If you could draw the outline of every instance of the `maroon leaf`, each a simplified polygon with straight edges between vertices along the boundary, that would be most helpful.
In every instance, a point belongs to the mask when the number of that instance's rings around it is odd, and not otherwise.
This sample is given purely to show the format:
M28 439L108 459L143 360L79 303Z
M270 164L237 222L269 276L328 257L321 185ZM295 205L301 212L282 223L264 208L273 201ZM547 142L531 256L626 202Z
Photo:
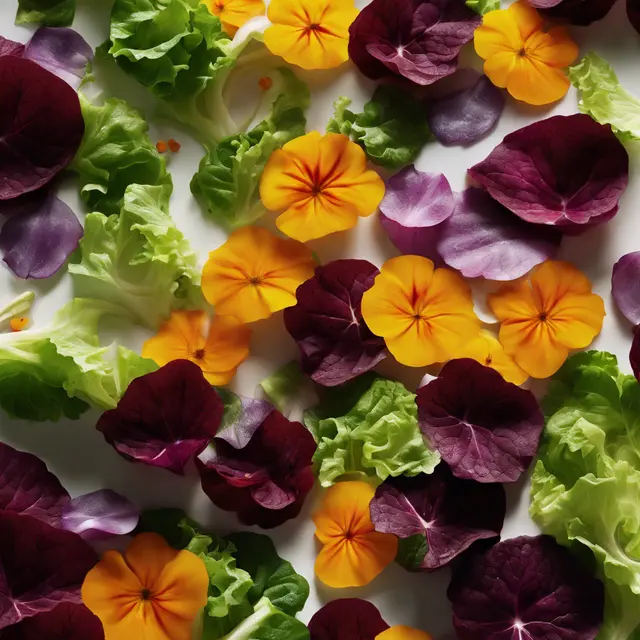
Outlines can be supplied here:
M62 603L51 611L28 618L17 624L7 628L0 633L0 640L104 640L104 632L102 622L82 604Z
M388 624L383 620L377 608L370 602L357 598L347 598L330 601L314 614L309 623L310 640L375 640L376 636L389 628Z
M24 53L25 49L25 45L21 43L10 40L0 36L0 56L11 56L22 57Z
M632 344L630 352L630 362L634 375L640 382L640 331L636 331Z
M551 18L565 20L575 25L583 26L587 26L604 18L612 8L617 0L530 0L530 4L534 7L540 10L541 13Z
M636 31L640 34L640 0L627 0L626 6L627 14L632 25Z

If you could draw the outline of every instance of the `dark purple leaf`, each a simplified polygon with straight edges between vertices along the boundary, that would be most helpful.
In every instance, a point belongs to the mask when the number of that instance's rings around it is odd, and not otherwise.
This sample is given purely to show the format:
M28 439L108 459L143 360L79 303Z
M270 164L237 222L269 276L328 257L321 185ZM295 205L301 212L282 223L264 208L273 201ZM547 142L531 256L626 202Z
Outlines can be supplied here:
M428 85L456 71L458 64L458 56L463 46L472 39L474 30L481 22L480 16L466 6L462 0L374 0L364 7L350 28L349 56L367 77L374 79L392 76L400 76L420 85Z
M0 200L8 200L41 188L71 162L81 142L84 132L84 122L77 93L65 82L34 62L13 56L1 56L0 61L0 134L2 141L0 148Z
M429 258L438 266L442 266L443 263L437 251L437 246L441 236L442 225L438 225L430 227L407 227L388 218L381 213L379 219L384 230L393 244L402 254L409 255L418 255Z
M640 0L627 0L626 4L627 14L630 21L635 30L640 34Z
M0 56L11 56L22 57L24 53L25 49L25 45L5 38L0 35Z
M128 500L112 490L103 489L73 499L66 507L62 515L62 528L78 534L86 540L98 539L118 535L125 535L132 532L138 524L140 510Z
M636 330L634 337L631 348L630 353L630 362L634 375L640 382L640 332Z
M74 533L54 528L36 519L3 511L0 516L0 629L16 624L23 619L53 610L58 604L67 602L81 604L81 586L88 571L94 567L98 560L96 552L84 541Z
M274 408L269 402L246 397L238 395L224 388L218 388L217 391L224 404L224 411L221 423L215 438L223 440L235 448L240 449L247 445L255 432Z
M535 123L506 136L501 144L484 160L470 169L469 174L499 202L526 221L539 224L556 225L563 231L575 233L585 230L591 225L608 221L617 213L620 199L628 184L629 159L626 150L608 125L601 125L584 113L568 116L555 116Z
M543 415L536 399L532 393L504 380L498 372L471 359L458 359L446 363L438 377L419 389L417 395L419 426L423 433L449 466L456 477L484 482L515 482L529 466L536 452L544 423Z
M493 130L499 120L504 108L505 100L503 92L499 89L485 76L473 71L468 77L469 86L454 93L432 101L428 104L427 119L430 129L440 143L447 146L472 144Z
M477 540L498 538L503 525L506 509L506 498L503 486L499 484L487 484L455 478L445 463L441 463L431 475L422 474L413 478L401 476L387 480L377 488L375 496L370 505L371 518L377 531L392 534L404 539L417 535L425 536L429 548L419 568L427 570L434 570L447 564Z
M336 386L354 378L372 369L387 356L384 340L372 334L362 318L361 303L363 293L370 288L379 272L375 266L365 260L345 259L332 262L317 268L314 277L302 284L296 291L297 304L284 311L285 326L299 346L301 369L316 382L325 386Z
M383 620L377 608L370 602L357 598L346 598L331 601L323 606L311 619L308 626L311 640L373 640L381 633L389 628L388 624Z
M443 224L437 250L446 264L458 270L467 278L483 277L487 279L503 281L514 280L528 273L534 266L554 257L558 251L562 235L554 228L527 223L516 216L482 190L472 187L457 196L455 212Z
M634 327L640 325L640 250L626 255L620 258L613 267L612 278L612 296L617 307L620 312Z
M503 541L480 554L471 553L454 571L447 595L453 606L453 621L459 640L572 640L592 640L597 636L603 617L604 593L603 584L585 570L567 549L558 544L549 536L523 537Z
M219 396L206 380L198 366L188 360L175 360L156 371L137 378L130 384L116 409L105 412L98 422L97 427L118 453L129 460L164 468L181 475L188 461L203 451L215 435L222 416L223 406Z
M3 260L16 276L22 278L42 279L51 277L63 266L68 258L76 249L83 234L83 228L72 210L52 193L39 193L30 198L31 193L16 200L30 203L30 207L20 206L21 212L10 216L0 230L0 250L3 254ZM0 213L10 213L18 208L17 207L0 207Z
M41 66L62 79L73 87L77 89L85 75L87 66L93 59L93 50L80 34L69 28L41 27L35 33L24 51L24 58L32 60Z
M70 503L70 497L55 475L49 472L44 462L34 455L14 449L8 445L0 443L0 510L30 516L54 526L59 526L64 508Z
M616 0L529 0L530 4L539 10L544 15L551 18L565 20L575 25L582 26L587 26L604 18L615 4Z

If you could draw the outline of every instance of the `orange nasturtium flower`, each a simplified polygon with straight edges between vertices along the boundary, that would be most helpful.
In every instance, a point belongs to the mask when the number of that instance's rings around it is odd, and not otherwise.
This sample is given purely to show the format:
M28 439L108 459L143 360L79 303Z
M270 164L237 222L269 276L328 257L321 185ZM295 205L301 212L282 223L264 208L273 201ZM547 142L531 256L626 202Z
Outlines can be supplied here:
M264 15L266 8L264 0L201 0L201 4L206 5L210 13L219 17L221 21L224 31L230 36L234 36L238 29L245 24L248 20L257 16Z
M204 562L192 552L173 550L161 536L151 533L144 533L137 536L129 546L124 555L116 551L106 551L99 563L86 575L82 588L83 603L103 622L106 640L190 640L194 621L199 611L207 602L209 579Z
M476 29L474 36L475 50L484 61L484 72L496 86L507 89L514 98L533 105L542 105L554 102L565 96L570 86L570 81L563 70L574 62L579 54L579 48L573 41L564 27L553 27L547 31L543 30L543 17L524 0L518 0L507 9L492 11L484 15L482 25Z
M417 629L402 625L398 625L389 628L376 636L375 640L432 640L432 635Z
M364 150L343 134L327 134L323 136L317 132L312 132L288 143L271 155L261 178L260 189L261 198L266 208L273 211L283 211L276 220L277 227L287 235L303 242L355 227L358 217L368 217L376 211L385 193L385 186L381 177L374 171L367 169L367 162Z
M315 535L323 545L316 559L315 570L317 578L330 587L337 588L364 586L380 574L397 557L398 539L395 535L376 532L370 517L369 504L375 493L373 486L361 481L348 481L335 484L326 491L321 506L312 517L316 527Z
M199 366L208 382L214 385L223 385L228 383L234 376L238 367L249 355L250 329L233 318L225 316L214 316L211 320L205 311L173 311L170 317L160 328L156 335L144 343L142 353L143 357L151 359L161 366L178 359L189 360Z
M280 238L265 229L257 227L245 227L235 231L222 246L211 252L203 270L202 288L205 298L214 306L217 314L234 316L241 322L248 323L269 317L275 312L296 304L296 290L299 285L313 276L316 264L310 249L298 241Z
M423 257L412 255L405 255L385 261L372 287L364 293L362 300L362 314L367 325L375 335L383 337L389 350L399 362L408 366L420 367L448 360L456 356L459 349L477 335L480 329L480 321L475 314L470 288L458 274L446 268L435 269L432 261Z
M271 0L268 10L268 17L272 24L265 32L264 39L265 45L273 54L281 57L288 62L306 69L327 69L339 66L348 60L349 27L358 15L358 11L354 5L354 0Z
M590 281L584 274L571 264L559 261L547 261L535 268L527 277L504 286L495 294L489 295L489 303L500 324L499 339L505 350L524 371L534 378L545 378L551 376L562 366L570 350L587 347L601 330L605 314L604 303L601 297L593 293Z

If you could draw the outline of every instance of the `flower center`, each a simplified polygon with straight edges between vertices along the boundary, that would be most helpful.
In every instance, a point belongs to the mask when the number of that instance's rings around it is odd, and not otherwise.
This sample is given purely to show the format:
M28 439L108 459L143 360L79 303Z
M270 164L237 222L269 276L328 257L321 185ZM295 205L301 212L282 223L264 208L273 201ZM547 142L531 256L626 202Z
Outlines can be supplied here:
M527 52L525 47L523 47L517 52L517 56L523 58L527 57Z
M221 12L225 9L225 5L223 0L217 0L216 4L215 5L215 9Z
M151 591L147 589L143 589L140 593L140 599L144 601L148 601L152 599L152 595Z
M493 360L491 355L488 355L485 360L485 364L486 366L490 366L491 365Z
M548 317L548 316L547 312L541 312L539 316L539 320L542 322L546 322Z
M250 285L257 286L261 284L262 280L260 277L254 276L255 277L250 277L248 281Z
M193 358L197 360L203 360L205 355L205 349L201 348L202 349L197 349L193 354Z

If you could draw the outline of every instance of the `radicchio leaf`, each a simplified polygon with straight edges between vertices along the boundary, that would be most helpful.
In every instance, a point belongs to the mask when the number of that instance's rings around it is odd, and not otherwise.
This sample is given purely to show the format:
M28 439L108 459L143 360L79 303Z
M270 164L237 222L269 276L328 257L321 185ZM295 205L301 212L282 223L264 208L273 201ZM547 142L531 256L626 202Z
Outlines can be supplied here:
M417 395L419 426L425 436L449 466L456 477L484 482L515 482L528 467L536 453L544 422L543 414L536 399L532 393L504 380L498 372L471 359L458 359L446 363L438 377L419 389Z
M61 603L81 604L81 586L88 571L94 567L98 560L96 552L84 541L74 533L54 528L36 519L3 511L0 516L0 629L13 625L26 618L53 610Z
M617 307L620 312L634 327L640 325L640 251L627 254L620 258L613 267L612 278L612 296Z
M349 56L365 76L375 79L391 76L400 76L420 85L428 85L455 72L458 65L458 56L463 46L472 39L475 28L481 23L481 17L467 7L462 0L374 0L364 8L350 27Z
M25 49L25 45L5 38L0 35L0 56L13 56L22 57L24 53Z
M116 409L105 412L98 422L97 428L120 455L129 460L167 469L177 474L182 474L188 461L202 452L216 434L222 416L223 408L220 398L204 377L200 368L188 360L174 360L156 371L137 378L130 384Z
M371 518L377 532L393 534L402 539L420 536L426 539L425 554L418 568L431 571L444 566L478 540L498 538L503 525L506 509L506 498L503 486L499 484L487 484L455 478L445 463L440 463L432 475L422 474L413 478L403 476L388 479L377 488L375 496L370 504Z
M593 640L596 636L603 618L604 592L603 585L583 568L567 549L558 544L549 536L523 537L502 541L482 554L469 554L464 561L455 568L447 595L453 606L453 621L459 640L518 640L525 637L534 640L560 639L565 640Z
M377 608L370 602L357 598L345 598L331 601L314 614L308 625L311 640L374 640L381 633L389 628L388 624L383 620Z
M591 225L608 221L617 213L620 199L628 184L629 160L627 152L609 126L601 125L584 113L567 116L556 116L540 121L509 134L487 158L469 170L469 175L502 204L524 220L533 223L559 226L561 231L576 233L583 231Z
M240 449L247 445L255 432L274 408L269 402L238 395L225 388L221 387L216 389L224 405L224 411L221 423L215 437L225 441L236 449Z
M362 317L361 302L363 293L372 286L380 270L366 260L346 259L332 262L317 268L314 277L302 284L296 291L297 304L284 311L285 326L298 345L300 352L300 367L314 381L325 386L335 386L348 381L372 369L387 356L384 340L376 336L370 331Z
M3 143L0 147L0 200L7 200L41 188L70 163L78 149L84 133L84 122L77 93L65 82L34 62L13 56L1 56L0 61L0 102L4 107L0 112L0 127Z
M627 0L626 5L627 14L630 21L635 30L640 34L640 0Z
M604 18L615 4L616 0L529 0L530 5L541 11L542 14L551 18L565 20L575 25L582 26L587 26Z

